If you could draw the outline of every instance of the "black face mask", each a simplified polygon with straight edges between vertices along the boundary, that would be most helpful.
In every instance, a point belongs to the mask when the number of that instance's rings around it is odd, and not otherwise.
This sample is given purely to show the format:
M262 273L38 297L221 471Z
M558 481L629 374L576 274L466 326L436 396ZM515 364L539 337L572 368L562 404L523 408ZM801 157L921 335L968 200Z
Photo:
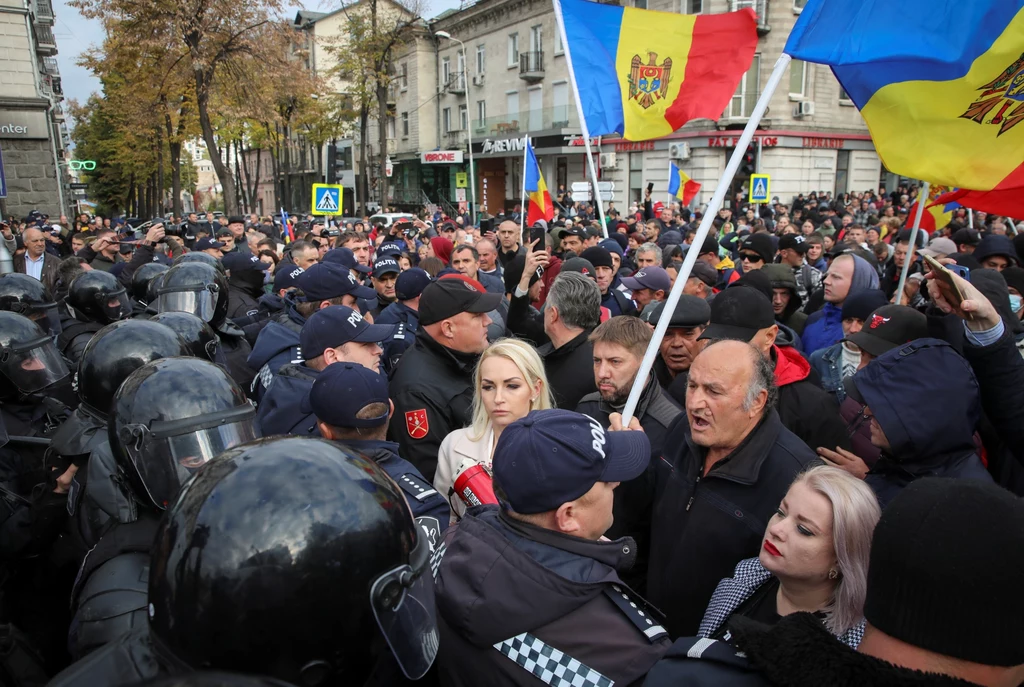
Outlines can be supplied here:
M255 270L244 270L244 271L233 273L230 277L231 283L240 287L253 297L257 297L262 295L264 282L263 275L263 271Z

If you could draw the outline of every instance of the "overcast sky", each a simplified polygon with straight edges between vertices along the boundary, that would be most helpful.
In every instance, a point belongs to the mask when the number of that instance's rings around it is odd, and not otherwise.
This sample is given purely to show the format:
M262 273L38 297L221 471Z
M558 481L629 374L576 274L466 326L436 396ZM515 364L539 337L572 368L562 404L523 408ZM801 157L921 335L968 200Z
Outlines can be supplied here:
M67 0L53 0L56 21L54 31L58 46L58 59L65 97L84 103L93 92L100 92L100 83L92 73L76 64L81 54L91 47L99 46L103 39L102 27L98 21L85 19L76 9L68 5ZM432 17L449 8L457 8L461 0L427 0L430 10L427 14ZM302 5L313 11L330 11L339 6L337 2L326 0L310 0ZM290 15L295 11L294 7L288 11Z

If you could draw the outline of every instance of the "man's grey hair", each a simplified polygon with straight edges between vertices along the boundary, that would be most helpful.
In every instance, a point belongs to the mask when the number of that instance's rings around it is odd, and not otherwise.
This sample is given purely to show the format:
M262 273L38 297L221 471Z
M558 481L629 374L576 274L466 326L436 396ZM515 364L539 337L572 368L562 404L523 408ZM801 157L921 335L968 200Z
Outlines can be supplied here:
M753 370L751 380L742 403L743 410L748 411L752 408L761 392L766 390L767 396L764 408L764 413L776 405L778 397L778 388L775 381L774 372L774 364L769 357L764 356L756 347L748 344ZM704 350L723 341L731 341L737 339L719 338L708 343Z
M662 250L657 244L650 242L646 242L638 247L637 252L637 256L641 253L653 253L655 256L655 264L659 266L662 264L663 257Z
M594 280L578 272L561 272L551 285L546 301L547 306L557 308L560 317L567 326L589 330L597 327L600 322L601 294L600 289Z

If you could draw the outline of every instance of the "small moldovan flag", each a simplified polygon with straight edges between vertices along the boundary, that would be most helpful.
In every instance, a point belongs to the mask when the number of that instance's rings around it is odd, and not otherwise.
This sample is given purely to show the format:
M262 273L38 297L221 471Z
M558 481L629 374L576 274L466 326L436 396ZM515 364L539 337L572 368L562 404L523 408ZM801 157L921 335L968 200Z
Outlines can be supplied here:
M670 195L680 200L682 206L688 206L695 197L701 188L701 184L693 180L672 162L670 162L669 170L668 191Z

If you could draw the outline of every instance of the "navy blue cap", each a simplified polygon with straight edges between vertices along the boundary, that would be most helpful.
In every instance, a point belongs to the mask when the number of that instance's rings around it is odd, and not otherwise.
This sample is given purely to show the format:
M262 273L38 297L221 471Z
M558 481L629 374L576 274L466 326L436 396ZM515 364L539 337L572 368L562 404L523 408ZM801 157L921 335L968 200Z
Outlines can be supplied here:
M306 320L300 333L300 346L304 360L311 360L321 355L328 348L336 348L348 342L370 343L380 342L396 334L399 325L385 325L371 324L363 318L359 312L348 307L339 305L320 309Z
M377 257L373 265L373 277L378 278L385 274L392 273L397 274L402 271L396 259L390 256Z
M508 505L515 513L534 514L551 511L586 494L598 482L626 482L644 474L651 457L651 445L645 433L637 431L607 432L599 423L588 416L567 410L553 409L534 411L508 426L502 433L494 452L493 471L495 482L504 493Z
M409 300L420 296L425 288L433 281L429 274L424 270L420 268L412 268L400 273L396 281L396 298L400 301Z
M275 292L296 286L298 276L304 272L303 269L293 264L281 264L274 276L273 288Z
M344 266L349 269L354 269L360 273L367 274L371 273L371 268L360 264L355 257L353 252L348 248L342 248L329 249L324 255L321 261L325 263L330 263Z
M376 255L378 258L389 255L397 258L405 249L405 245L395 242L383 242L376 250Z
M223 265L225 269L233 272L238 272L252 270L266 271L270 268L269 264L262 261L257 257L252 255L232 252L224 255L221 259Z
M328 366L318 374L309 394L307 403L310 411L322 422L340 428L359 428L380 427L387 423L390 415L389 392L386 377L356 363L336 363ZM382 403L387 407L381 416L372 418L358 418L357 414L365 407L374 403Z
M198 240L193 246L193 250L200 251L210 249L218 249L223 248L225 244L208 237L205 237Z
M363 286L353 277L348 269L337 264L325 263L315 263L296 278L296 285L301 289L309 301L325 300L350 294L357 298L374 298L376 293L373 289Z

